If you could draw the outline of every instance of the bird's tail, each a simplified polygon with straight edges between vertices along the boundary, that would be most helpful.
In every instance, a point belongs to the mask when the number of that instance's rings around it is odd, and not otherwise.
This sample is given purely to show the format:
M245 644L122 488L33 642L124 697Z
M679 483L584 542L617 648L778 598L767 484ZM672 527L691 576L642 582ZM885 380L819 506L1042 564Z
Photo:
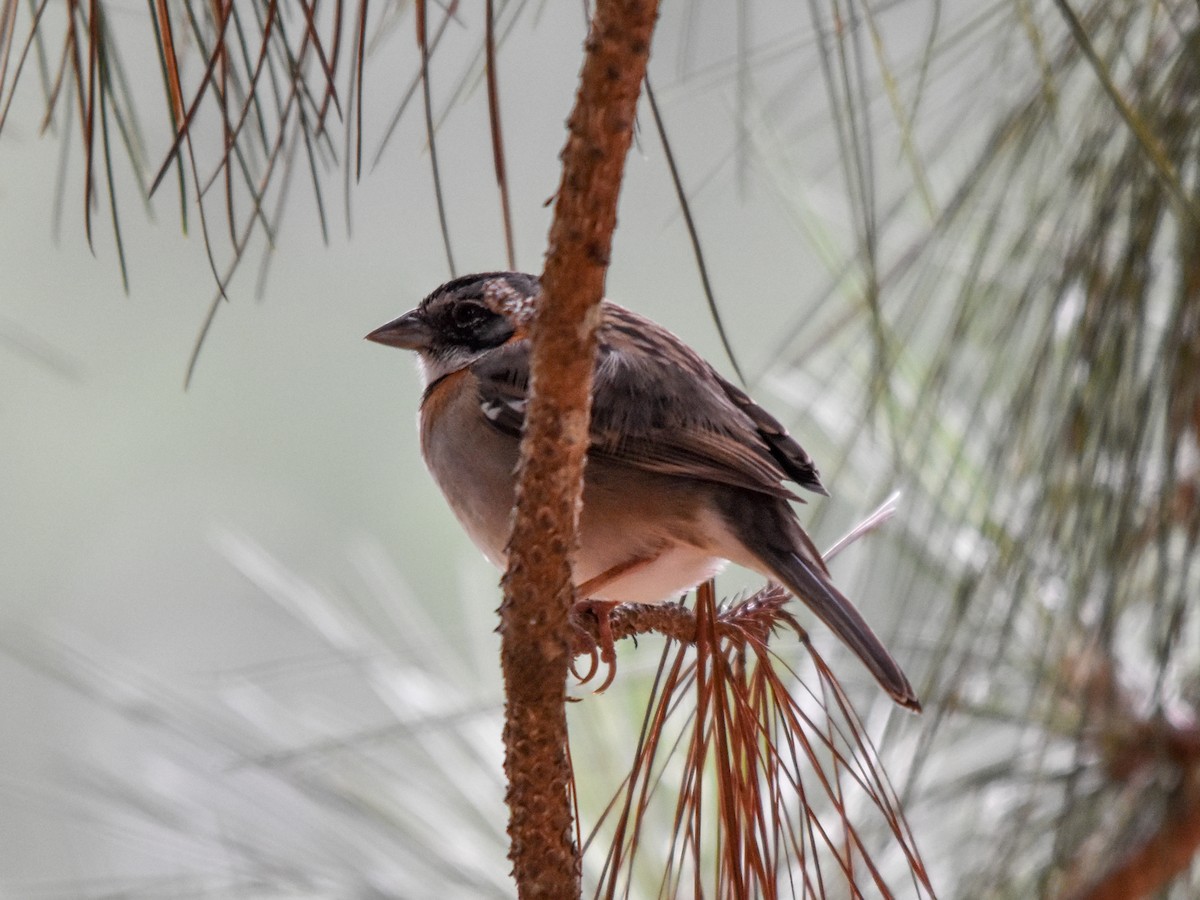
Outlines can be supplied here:
M772 540L756 542L755 554L778 580L809 607L861 660L880 684L899 705L920 712L921 705L905 673L851 602L832 583L819 553L799 524L790 515L785 517L788 547L782 547L777 533Z

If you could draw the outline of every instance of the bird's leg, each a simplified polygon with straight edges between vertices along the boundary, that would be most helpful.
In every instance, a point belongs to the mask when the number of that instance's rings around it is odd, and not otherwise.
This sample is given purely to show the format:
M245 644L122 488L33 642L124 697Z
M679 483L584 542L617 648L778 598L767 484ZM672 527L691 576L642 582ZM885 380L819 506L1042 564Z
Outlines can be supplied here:
M595 594L620 577L654 562L655 556L649 557L637 557L618 564L588 580L578 587L576 595L585 598L576 604L575 614L590 614L595 617L597 624L597 646L600 652L599 659L607 665L608 671L605 679L594 693L602 693L610 686L615 677L616 669L615 644L611 627L611 613L621 602L594 598ZM580 679L581 684L586 683L595 675L598 665L593 655L593 663L585 677Z

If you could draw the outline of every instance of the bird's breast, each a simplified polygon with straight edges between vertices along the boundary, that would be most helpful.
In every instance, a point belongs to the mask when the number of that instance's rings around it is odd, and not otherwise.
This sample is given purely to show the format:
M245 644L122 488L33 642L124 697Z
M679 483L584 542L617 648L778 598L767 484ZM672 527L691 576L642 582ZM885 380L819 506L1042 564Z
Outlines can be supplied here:
M514 500L514 475L518 457L518 441L489 426L481 413L476 392L460 382L474 377L466 369L443 377L426 391L421 410L421 448L423 457L452 510L472 540L495 566L503 568L506 562L505 550L511 527L511 517Z

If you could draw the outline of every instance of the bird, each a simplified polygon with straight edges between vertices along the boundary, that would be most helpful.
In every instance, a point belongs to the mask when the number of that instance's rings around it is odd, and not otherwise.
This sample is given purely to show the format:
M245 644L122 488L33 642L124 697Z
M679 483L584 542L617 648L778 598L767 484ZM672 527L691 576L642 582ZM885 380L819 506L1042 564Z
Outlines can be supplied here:
M791 503L802 500L786 483L827 496L814 462L782 424L668 329L605 298L601 304L578 548L572 561L577 597L602 604L666 602L680 596L733 562L780 583L802 601L862 662L886 692L901 706L919 712L920 703L905 673L851 602L836 588L820 553L802 526ZM418 417L422 457L458 520L486 558L503 571L515 500L515 480L530 377L530 325L542 295L539 277L517 272L491 272L458 277L435 289L412 310L367 334L368 341L416 352L424 387Z

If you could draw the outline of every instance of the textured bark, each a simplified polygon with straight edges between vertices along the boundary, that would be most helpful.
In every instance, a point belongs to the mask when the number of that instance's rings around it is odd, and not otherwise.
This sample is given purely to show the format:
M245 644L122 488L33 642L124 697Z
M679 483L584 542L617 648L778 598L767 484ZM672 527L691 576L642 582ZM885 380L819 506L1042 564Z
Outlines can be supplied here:
M568 612L574 600L569 559L575 543L587 441L596 326L616 218L617 199L657 12L657 0L600 0L596 4L575 106L571 115L542 285L544 295L532 327L531 393L522 448L518 498L501 609L502 665L506 692L505 765L508 787L510 854L520 898L566 898L579 896L579 852L573 836L566 743L566 681L569 661Z

